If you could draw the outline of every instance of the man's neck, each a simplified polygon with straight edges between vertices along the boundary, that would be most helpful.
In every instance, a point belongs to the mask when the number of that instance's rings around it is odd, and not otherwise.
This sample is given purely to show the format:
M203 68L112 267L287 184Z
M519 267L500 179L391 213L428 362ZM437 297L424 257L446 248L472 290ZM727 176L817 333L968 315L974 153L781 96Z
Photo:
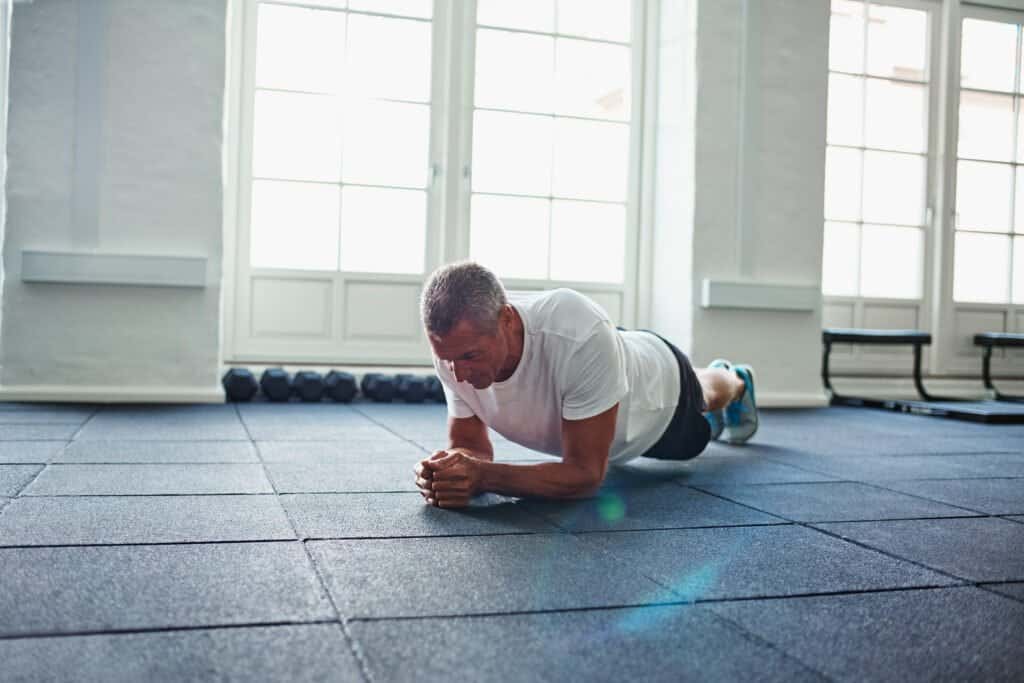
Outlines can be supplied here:
M516 309L512 307L514 318L513 330L509 340L509 352L506 361L495 378L496 381L504 381L511 377L517 368L522 356L524 345L524 328L521 317Z

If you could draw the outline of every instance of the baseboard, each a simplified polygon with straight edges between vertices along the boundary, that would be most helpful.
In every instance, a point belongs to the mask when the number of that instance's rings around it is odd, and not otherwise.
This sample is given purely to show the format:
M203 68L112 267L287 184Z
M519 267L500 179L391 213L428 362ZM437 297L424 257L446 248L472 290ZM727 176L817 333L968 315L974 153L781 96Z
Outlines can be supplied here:
M224 403L225 397L223 389L218 385L206 389L195 387L148 387L114 386L48 385L15 385L13 386L0 386L0 402L123 403Z
M828 400L823 391L797 392L780 392L758 391L756 397L759 408L790 408L823 407L828 405Z

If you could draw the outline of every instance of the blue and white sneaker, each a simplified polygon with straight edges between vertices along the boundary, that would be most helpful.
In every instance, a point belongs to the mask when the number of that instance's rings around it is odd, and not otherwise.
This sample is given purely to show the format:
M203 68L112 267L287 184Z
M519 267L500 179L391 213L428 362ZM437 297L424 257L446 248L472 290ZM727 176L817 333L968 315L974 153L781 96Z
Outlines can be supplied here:
M709 411L704 415L711 427L711 440L718 440L722 434L725 427L725 417L723 409L713 411ZM720 368L728 371L732 371L732 365L729 360L721 359L715 359L707 366L710 368Z
M738 400L732 402L724 409L725 419L724 433L726 442L733 444L742 444L749 440L755 433L758 427L758 414L756 402L755 383L755 376L752 366L740 364L733 367L734 372L744 381L745 389L743 396Z

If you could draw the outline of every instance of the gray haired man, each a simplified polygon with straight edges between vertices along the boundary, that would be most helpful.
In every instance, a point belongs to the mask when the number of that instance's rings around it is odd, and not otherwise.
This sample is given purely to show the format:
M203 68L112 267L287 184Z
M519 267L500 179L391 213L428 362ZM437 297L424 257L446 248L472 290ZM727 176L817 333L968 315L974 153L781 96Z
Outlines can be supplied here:
M415 465L416 484L429 504L445 508L466 506L472 496L487 491L519 497L578 498L595 494L609 467L640 456L682 461L699 455L710 440L722 436L731 443L745 443L758 428L753 369L718 359L706 369L695 370L683 352L653 332L618 330L599 306L578 292L564 289L510 296L492 272L471 261L442 266L432 274L422 293L421 314L448 405L449 446ZM560 457L560 461L535 464L496 464L488 426L515 443Z

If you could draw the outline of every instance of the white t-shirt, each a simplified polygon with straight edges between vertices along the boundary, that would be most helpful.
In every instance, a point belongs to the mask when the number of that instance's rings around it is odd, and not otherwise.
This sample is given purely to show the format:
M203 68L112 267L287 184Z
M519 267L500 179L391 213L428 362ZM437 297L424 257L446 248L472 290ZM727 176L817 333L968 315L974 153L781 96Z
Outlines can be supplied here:
M593 417L620 403L609 462L621 463L644 454L661 436L670 422L679 398L680 382L678 365L674 355L662 340L647 332L617 330L603 310L594 302L569 288L543 292L514 294L508 297L524 324L524 348L517 368L509 378L478 391L468 382L458 383L446 364L434 357L434 365L445 392L449 414L459 419L477 415L485 424L509 440L538 451L561 456L562 419L579 420Z

